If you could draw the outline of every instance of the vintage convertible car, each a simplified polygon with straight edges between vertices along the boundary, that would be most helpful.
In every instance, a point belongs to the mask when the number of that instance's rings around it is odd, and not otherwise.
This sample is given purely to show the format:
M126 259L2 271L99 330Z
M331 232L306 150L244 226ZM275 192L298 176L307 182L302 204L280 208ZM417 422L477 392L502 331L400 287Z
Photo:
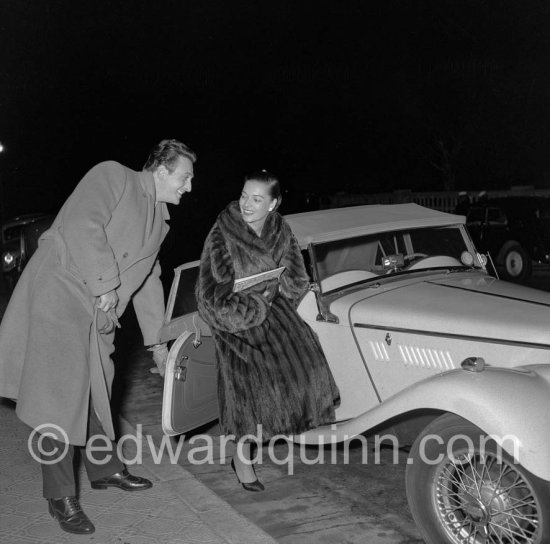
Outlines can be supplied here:
M407 464L406 487L410 509L427 543L544 543L550 539L550 293L498 280L487 273L485 257L477 253L461 216L446 214L411 204L363 206L303 213L286 217L302 248L311 276L311 287L297 309L302 317L317 333L341 393L336 425L310 431L293 439L308 444L347 440L359 434L389 429L402 445L412 444ZM166 434L182 433L217 418L214 349L209 329L197 315L193 293L198 261L176 268L161 339L171 342L164 388L163 425Z

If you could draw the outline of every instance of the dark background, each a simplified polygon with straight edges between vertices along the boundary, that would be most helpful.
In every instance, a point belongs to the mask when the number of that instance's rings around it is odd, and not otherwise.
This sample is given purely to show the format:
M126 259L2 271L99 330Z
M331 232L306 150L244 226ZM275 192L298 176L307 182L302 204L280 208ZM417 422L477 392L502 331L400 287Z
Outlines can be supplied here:
M171 207L174 228L168 245L182 247L180 261L196 258L205 233L222 207L239 194L244 174L261 167L277 172L286 191L282 211L288 213L305 209L305 193L378 192L407 188L415 191L506 188L512 185L550 186L549 126L550 8L549 1L411 0L232 1L228 0L166 1L0 0L0 140L6 148L0 157L3 215L57 210L85 172L97 162L112 159L140 170L152 145L163 138L179 138L199 154L193 193L186 195L178 209Z

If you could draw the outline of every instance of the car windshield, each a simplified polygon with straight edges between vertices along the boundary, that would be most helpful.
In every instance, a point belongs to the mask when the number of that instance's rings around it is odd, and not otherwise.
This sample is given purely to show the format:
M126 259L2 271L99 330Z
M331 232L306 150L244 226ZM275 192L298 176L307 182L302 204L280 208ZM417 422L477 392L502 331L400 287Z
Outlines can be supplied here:
M386 232L317 244L313 245L313 260L321 288L324 292L360 281L421 270L459 268L483 268L463 228L457 224L452 226L421 228Z
M9 241L14 239L19 238L22 230L22 225L16 225L8 227L2 227L2 243L5 243Z

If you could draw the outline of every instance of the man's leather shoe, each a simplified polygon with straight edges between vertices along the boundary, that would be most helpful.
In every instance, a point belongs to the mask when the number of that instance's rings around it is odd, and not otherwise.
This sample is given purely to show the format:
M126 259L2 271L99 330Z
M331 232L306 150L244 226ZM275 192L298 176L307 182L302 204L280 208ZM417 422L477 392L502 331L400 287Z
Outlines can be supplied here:
M116 487L125 491L134 491L147 489L152 487L152 482L144 478L132 475L125 469L121 472L119 472L107 477L92 481L90 486L94 489L106 489L109 487Z
M83 511L78 500L75 496L68 496L57 499L53 498L47 499L49 508L49 512L52 517L56 518L60 526L64 531L75 534L91 534L95 532L95 527Z

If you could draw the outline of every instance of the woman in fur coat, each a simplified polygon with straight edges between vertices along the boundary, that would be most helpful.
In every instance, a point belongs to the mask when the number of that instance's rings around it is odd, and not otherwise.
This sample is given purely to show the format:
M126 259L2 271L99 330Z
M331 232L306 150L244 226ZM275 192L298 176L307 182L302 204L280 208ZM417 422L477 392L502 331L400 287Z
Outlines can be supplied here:
M287 223L276 210L281 201L279 181L266 171L246 177L240 200L232 202L219 215L205 242L201 258L200 272L196 291L199 313L211 328L215 343L218 368L218 394L221 430L227 435L234 434L237 440L246 435L254 435L258 442L270 440L275 435L294 435L334 421L334 408L339 398L339 393L317 338L308 325L297 314L296 307L308 288L308 278L299 246ZM250 442L232 459L232 466L244 488L251 491L263 490L250 462ZM239 292L233 290L234 280L285 266L279 280L268 280Z

